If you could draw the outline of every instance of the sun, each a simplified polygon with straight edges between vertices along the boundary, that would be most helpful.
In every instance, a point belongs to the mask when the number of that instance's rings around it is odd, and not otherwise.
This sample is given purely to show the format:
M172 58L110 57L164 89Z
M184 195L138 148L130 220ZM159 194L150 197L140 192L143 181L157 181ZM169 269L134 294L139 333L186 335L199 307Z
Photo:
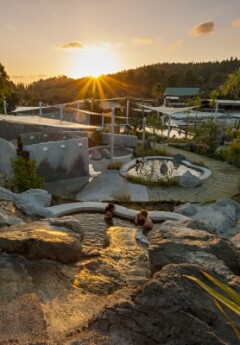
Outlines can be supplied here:
M79 78L84 76L99 77L100 75L112 73L117 72L120 68L118 60L116 56L108 50L101 50L93 49L93 50L81 52L78 56L74 58L74 61L72 61L70 70L69 75L74 78Z

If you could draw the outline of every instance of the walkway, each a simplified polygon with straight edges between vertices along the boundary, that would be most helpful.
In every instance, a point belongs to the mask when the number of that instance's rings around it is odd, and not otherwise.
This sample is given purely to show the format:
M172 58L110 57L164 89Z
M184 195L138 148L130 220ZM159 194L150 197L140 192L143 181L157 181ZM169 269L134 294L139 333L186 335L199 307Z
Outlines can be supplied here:
M201 186L194 188L172 187L148 187L141 185L131 183L121 176L118 171L108 170L103 169L102 173L91 182L79 193L77 195L76 199L79 201L103 201L117 199L117 195L120 195L126 193L130 195L132 201L177 200L183 202L204 202L231 197L237 193L240 176L240 169L237 168L225 162L212 159L198 154L175 148L169 146L168 150L172 156L177 153L183 154L189 161L194 162L200 161L204 162L204 166L208 168L212 171L211 177L204 181ZM156 146L162 147L162 145L156 144Z
M169 187L171 188L163 187L149 187L147 188L149 200L178 200L184 202L204 202L231 197L237 193L240 176L240 169L237 168L225 162L216 160L194 153L172 147L168 147L168 150L172 156L179 152L184 155L191 162L203 161L205 167L209 168L212 172L211 177L204 181L202 185L196 188ZM163 147L156 143L156 146Z

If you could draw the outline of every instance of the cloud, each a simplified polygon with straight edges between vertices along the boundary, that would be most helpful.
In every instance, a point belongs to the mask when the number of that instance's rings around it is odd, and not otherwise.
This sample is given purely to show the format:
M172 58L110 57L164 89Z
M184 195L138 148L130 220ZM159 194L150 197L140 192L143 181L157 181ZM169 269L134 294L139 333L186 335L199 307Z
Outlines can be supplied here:
M70 42L62 44L57 44L56 47L62 49L80 49L84 47L82 46L84 46L82 42L77 41L74 41Z
M175 50L181 47L184 43L184 39L180 39L176 41L171 44L170 47L171 49Z
M240 18L239 18L237 20L236 18L233 22L232 20L232 26L240 28Z
M154 42L153 38L149 37L137 37L139 38L135 38L132 40L134 44L141 45L150 45L154 43Z
M199 25L193 28L190 33L194 36L200 36L204 35L209 34L214 31L214 22L212 21L208 22L206 22Z

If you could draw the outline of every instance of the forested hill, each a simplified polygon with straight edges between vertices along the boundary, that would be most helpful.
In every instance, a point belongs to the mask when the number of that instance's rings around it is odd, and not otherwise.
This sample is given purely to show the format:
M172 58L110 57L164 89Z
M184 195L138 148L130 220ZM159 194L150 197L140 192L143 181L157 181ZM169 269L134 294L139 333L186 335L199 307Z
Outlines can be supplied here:
M236 58L231 58L223 61L192 63L160 63L122 71L117 73L104 76L95 81L89 77L74 79L63 76L38 81L26 86L19 84L14 86L14 92L12 96L16 104L31 105L35 104L39 101L50 104L60 103L85 98L91 98L94 90L94 98L101 98L124 97L150 97L154 96L154 87L158 86L158 90L163 90L167 87L200 87L203 97L208 97L210 92L216 89L225 82L228 75L240 67L240 60ZM97 84L93 86L94 81Z

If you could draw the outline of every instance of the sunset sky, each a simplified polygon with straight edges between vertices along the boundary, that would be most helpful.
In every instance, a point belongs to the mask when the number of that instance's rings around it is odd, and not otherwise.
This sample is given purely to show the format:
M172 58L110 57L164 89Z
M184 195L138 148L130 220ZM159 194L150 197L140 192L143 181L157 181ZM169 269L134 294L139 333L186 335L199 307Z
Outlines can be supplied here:
M160 62L195 62L220 60L232 57L240 57L240 0L110 0L0 0L0 59L12 81L28 83L38 79L61 75L65 75L75 78L90 75L106 74L122 70Z

